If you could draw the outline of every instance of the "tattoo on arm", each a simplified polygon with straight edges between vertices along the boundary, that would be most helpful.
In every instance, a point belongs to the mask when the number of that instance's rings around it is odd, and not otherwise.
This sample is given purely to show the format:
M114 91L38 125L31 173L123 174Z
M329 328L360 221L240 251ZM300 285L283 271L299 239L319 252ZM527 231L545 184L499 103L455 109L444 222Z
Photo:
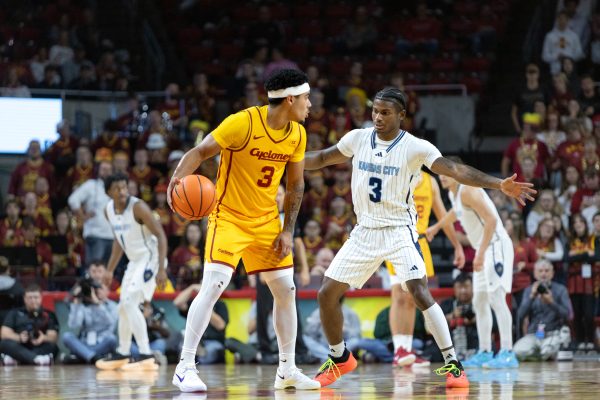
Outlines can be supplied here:
M283 230L288 232L293 233L296 221L298 215L304 192L304 181L300 180L293 185L289 185L286 191L284 202L284 212L285 214Z
M431 170L435 173L452 177L462 184L475 187L481 187L491 189L500 189L501 179L494 177L468 165L460 164L446 158L442 157L434 161Z

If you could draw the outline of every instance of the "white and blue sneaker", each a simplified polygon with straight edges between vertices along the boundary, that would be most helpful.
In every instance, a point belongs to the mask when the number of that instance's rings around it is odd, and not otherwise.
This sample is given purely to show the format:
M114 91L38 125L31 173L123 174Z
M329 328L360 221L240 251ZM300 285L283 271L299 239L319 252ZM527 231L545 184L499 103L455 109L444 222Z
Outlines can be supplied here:
M310 378L302 373L302 370L295 367L293 367L284 372L279 367L276 373L276 377L274 385L275 389L281 390L282 389L288 389L293 388L297 390L316 390L321 388L320 382Z
M482 368L492 369L513 368L518 368L519 363L513 351L509 350L500 350L494 358L494 359L487 362L483 363Z
M468 368L480 368L483 364L493 360L494 356L493 352L480 351L468 359L462 362L463 367Z
M207 390L207 386L200 378L198 374L195 364L183 364L179 363L176 367L172 381L172 383L180 389L180 391L187 393L194 392L203 392Z

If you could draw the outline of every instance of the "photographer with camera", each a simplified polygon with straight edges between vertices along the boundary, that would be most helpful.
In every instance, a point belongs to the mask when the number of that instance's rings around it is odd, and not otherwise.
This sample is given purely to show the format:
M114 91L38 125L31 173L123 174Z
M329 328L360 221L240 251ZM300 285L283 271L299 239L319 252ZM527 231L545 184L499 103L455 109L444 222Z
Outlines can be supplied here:
M14 309L9 312L3 322L0 333L0 352L4 365L13 365L17 363L35 365L50 365L58 351L57 343L58 335L58 323L54 313L42 308L42 295L40 287L33 283L25 289L24 300L25 306Z
M552 280L554 275L553 264L544 259L539 259L534 266L534 274L535 282L525 289L522 301L518 310L518 320L522 323L525 317L529 320L526 329L527 334L518 340L514 346L514 351L520 360L540 359L545 360L556 358L561 346L566 346L570 341L570 333L568 327L562 327L567 324L572 312L571 306L567 290L565 286Z
M171 338L171 332L165 319L165 310L155 306L152 302L146 301L140 307L146 320L150 348L159 364L166 364L166 360L165 355L169 349L177 353L179 352L179 343L182 339L180 334L178 342L173 344L173 339L177 340L175 337ZM134 341L131 346L131 354L134 358L139 356L139 348Z
M463 357L474 354L478 348L478 338L475 314L472 303L473 297L473 288L472 279L468 273L462 272L455 278L453 286L454 292L454 296L441 302L440 305L445 315L448 322L455 347L458 355L462 354Z
M70 308L68 320L68 326L71 331L62 334L63 343L72 353L69 362L80 362L93 363L107 354L115 350L117 345L115 331L118 315L116 303L108 299L108 288L90 277L86 277L78 281L71 291L70 295Z

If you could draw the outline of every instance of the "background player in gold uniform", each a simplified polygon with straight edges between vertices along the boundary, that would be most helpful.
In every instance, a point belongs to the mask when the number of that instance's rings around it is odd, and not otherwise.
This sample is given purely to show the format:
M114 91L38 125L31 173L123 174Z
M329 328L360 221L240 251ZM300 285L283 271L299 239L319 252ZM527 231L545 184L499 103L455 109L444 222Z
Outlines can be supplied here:
M220 153L220 162L216 187L217 204L208 221L203 284L189 309L181 358L172 381L181 391L189 392L206 390L206 386L198 376L195 366L196 348L209 322L211 309L227 286L241 257L248 274L261 272L274 297L273 320L278 341L280 361L275 380L275 388L318 389L320 384L302 374L295 364L295 348L297 325L291 249L293 239L292 235L304 190L303 174L306 131L300 123L306 119L310 105L308 80L305 74L296 70L281 70L274 73L265 83L269 99L269 106L248 108L228 117L196 147L185 154L175 171L167 193L171 206L171 191L181 178L194 172L203 161ZM285 218L282 228L275 199L281 179L287 168L287 181L284 205Z
M415 320L416 306L412 297L407 291L403 290L401 285L395 274L392 264L386 260L386 266L390 274L391 286L391 303L389 321L394 347L394 356L393 365L408 366L414 363L415 366L429 366L429 361L417 357L412 350L412 343ZM442 200L438 183L430 174L421 171L421 180L415 189L413 197L418 217L416 225L418 240L425 264L427 278L434 276L434 270L431 252L425 234L429 224L430 216L432 209L438 221L447 214ZM444 231L454 248L454 265L461 267L465 264L465 258L462 247L457 238L453 226L446 226Z

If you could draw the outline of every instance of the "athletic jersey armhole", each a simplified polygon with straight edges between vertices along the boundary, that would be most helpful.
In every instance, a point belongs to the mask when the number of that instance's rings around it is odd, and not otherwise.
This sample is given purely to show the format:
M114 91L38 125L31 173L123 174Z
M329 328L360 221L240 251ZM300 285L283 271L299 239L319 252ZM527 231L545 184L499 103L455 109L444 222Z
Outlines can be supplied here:
M249 141L251 136L251 134L253 127L253 121L252 114L250 110L251 109L245 109L247 110L243 110L247 113L248 119L248 129L245 137L241 145L237 147L229 146L226 150L236 151L236 152L241 150L245 148Z

